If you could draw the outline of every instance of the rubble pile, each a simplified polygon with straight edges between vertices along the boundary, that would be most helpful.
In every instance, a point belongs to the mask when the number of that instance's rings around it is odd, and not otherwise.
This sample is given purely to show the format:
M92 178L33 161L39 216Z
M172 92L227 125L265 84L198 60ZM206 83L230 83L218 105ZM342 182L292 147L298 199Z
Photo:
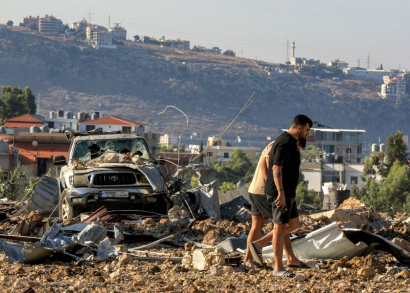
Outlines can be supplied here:
M323 250L320 255L326 257L313 257L304 259L310 267L305 269L292 268L304 281L278 279L273 277L271 262L261 252L266 264L261 267L251 267L243 264L243 254L251 225L250 221L230 220L216 220L212 217L196 220L184 209L177 205L169 210L168 216L124 215L115 223L98 217L91 222L78 218L63 225L46 219L37 211L12 217L3 222L0 244L1 251L0 284L3 292L23 292L31 288L36 292L281 292L330 292L335 291L358 292L408 292L410 280L410 229L408 221L394 218L390 220L354 199L348 199L339 209L299 217L302 225L293 234L296 239L291 241L297 254L308 247L309 252ZM338 246L333 250L325 250L335 244L340 245L342 239L358 250L353 254ZM40 222L45 228L42 236L27 237ZM268 232L274 227L271 221L266 221L263 231ZM16 227L20 227L19 233L7 234ZM354 225L353 229L341 229Z

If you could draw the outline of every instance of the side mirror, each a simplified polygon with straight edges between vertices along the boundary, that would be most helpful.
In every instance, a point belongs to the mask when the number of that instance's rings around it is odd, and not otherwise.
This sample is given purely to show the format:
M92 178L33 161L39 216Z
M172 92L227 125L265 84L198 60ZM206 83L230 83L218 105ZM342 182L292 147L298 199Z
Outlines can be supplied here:
M65 165L66 163L66 158L62 155L58 155L54 157L53 160L53 164L56 165Z

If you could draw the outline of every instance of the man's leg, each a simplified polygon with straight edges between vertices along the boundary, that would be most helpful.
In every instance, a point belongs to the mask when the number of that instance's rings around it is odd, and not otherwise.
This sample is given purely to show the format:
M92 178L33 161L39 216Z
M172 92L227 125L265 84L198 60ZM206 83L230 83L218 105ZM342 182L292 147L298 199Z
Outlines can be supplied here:
M283 260L282 262L283 254L284 239L286 224L277 224L275 223L273 230L272 244L274 253L274 270L277 271L283 269Z
M290 239L289 234L289 233L284 236L284 249L287 256L287 265L298 265L300 264L300 260L295 256ZM295 230L299 227L300 223L300 221L298 217L296 218L290 219L289 224L287 228L291 232Z
M259 215L252 215L252 226L247 239L247 247L244 262L252 262L253 260L252 254L250 253L249 246L250 243L253 242L258 239L262 230L262 228L265 222L265 218L263 216Z

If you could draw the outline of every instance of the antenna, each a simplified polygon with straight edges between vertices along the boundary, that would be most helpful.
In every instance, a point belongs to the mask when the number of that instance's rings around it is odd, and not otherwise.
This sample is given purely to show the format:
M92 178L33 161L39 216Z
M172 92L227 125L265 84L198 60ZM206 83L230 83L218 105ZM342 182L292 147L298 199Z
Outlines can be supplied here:
M91 18L92 20L91 15L92 14L94 13L91 13L90 9L89 8L88 17L88 25L91 25Z
M114 23L115 26L120 26L121 23Z
M358 67L360 67L360 59L358 59Z
M111 24L110 20L110 16L109 14L108 27L109 29L111 27L110 22Z

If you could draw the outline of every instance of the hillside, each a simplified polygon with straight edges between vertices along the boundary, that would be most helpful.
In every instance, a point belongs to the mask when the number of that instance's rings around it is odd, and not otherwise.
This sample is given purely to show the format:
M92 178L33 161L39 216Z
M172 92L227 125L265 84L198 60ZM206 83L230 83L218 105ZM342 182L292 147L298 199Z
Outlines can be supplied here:
M61 108L72 111L100 111L107 115L114 115L149 124L150 131L180 134L185 126L185 121L182 115L173 110L168 110L165 115L157 115L168 105L175 105L185 111L190 118L191 127L189 131L201 133L203 137L219 133L235 116L252 93L256 91L252 104L227 134L226 138L233 141L238 135L242 137L242 145L266 145L266 136L276 136L282 128L286 128L295 114L303 113L324 124L337 128L352 128L365 129L367 133L364 139L368 144L400 129L407 135L410 131L410 126L405 122L410 105L408 100L395 101L382 100L377 93L380 87L373 82L348 80L336 81L292 74L278 74L269 76L258 62L254 60L163 48L130 42L116 50L95 50L84 43L49 38L17 29L4 33L0 40L0 85L30 86L36 96L40 95L39 114L46 116L50 110Z

